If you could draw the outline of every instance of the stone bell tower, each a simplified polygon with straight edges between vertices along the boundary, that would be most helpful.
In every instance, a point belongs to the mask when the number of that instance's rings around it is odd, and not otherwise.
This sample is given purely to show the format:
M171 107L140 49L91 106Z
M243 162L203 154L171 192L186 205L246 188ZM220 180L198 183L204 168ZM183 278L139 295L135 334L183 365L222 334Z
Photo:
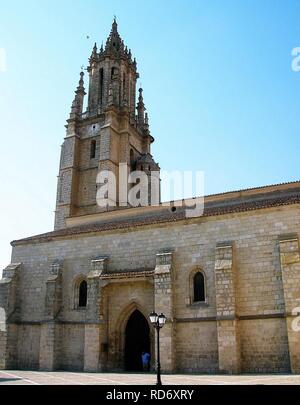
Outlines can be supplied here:
M105 211L128 207L128 204L120 204L118 190L116 193L116 203L115 207L110 206L102 207L97 204L96 198L97 192L101 184L98 184L98 174L106 170L114 173L116 181L116 190L119 189L119 181L125 181L119 178L119 169L121 164L127 166L127 174L135 170L140 170L147 174L149 185L149 192L148 203L151 203L151 193L150 180L151 176L159 182L159 167L152 157L150 147L154 139L150 133L148 119L143 99L143 90L139 89L138 103L136 97L136 82L139 77L136 60L132 58L131 50L126 47L119 34L116 20L114 20L111 31L105 46L98 49L95 43L87 70L89 74L89 83L87 109L83 112L84 100L86 93L84 86L84 73L80 72L80 79L71 108L71 112L66 127L66 135L62 147L58 183L55 219L55 229L60 229L68 226L67 218L95 214Z

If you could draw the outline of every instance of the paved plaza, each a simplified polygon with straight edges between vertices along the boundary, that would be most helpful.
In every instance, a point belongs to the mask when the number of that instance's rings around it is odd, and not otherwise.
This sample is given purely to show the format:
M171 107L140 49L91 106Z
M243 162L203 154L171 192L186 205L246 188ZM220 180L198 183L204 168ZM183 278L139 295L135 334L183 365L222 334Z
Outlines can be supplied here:
M156 382L156 375L152 374L139 374L95 373L59 372L19 371L6 371L0 371L0 385L154 385ZM164 385L275 385L279 384L290 385L300 385L300 375L239 375L235 376L213 375L184 375L174 374L172 375L163 375L162 380Z

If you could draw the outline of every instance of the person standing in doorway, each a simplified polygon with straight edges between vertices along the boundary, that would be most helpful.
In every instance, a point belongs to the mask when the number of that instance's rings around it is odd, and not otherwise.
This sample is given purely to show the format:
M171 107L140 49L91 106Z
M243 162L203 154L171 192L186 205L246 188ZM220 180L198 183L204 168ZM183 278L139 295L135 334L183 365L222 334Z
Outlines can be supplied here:
M150 357L151 357L149 353L147 352L142 352L142 357L143 371L145 372L149 372L150 370Z

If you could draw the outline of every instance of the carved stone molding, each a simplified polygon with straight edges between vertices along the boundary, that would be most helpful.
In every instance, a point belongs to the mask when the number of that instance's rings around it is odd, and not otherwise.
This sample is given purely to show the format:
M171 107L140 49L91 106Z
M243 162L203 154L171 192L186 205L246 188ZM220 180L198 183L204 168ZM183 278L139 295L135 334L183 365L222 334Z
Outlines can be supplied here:
M172 261L172 252L165 252L161 253L158 253L156 256L156 260L155 275L158 274L166 274L171 273Z
M2 279L0 280L0 284L1 282L3 283L11 281L16 275L18 270L21 265L21 263L13 263L9 265L3 270Z
M57 280L61 273L63 265L63 261L61 260L58 260L54 261L51 267L50 274L47 280L47 282L54 282Z
M101 276L101 274L106 272L107 271L107 267L108 257L96 257L91 260L91 270L88 274L88 278L96 278Z

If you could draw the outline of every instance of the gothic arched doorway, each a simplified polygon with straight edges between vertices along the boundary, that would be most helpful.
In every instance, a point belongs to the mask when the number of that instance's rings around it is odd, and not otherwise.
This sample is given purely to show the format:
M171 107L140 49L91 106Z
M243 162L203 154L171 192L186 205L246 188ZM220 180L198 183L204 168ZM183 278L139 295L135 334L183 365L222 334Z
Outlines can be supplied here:
M130 317L127 323L125 334L125 371L143 371L141 356L143 351L150 353L150 331L148 323L145 317L141 313L139 310L135 310Z

